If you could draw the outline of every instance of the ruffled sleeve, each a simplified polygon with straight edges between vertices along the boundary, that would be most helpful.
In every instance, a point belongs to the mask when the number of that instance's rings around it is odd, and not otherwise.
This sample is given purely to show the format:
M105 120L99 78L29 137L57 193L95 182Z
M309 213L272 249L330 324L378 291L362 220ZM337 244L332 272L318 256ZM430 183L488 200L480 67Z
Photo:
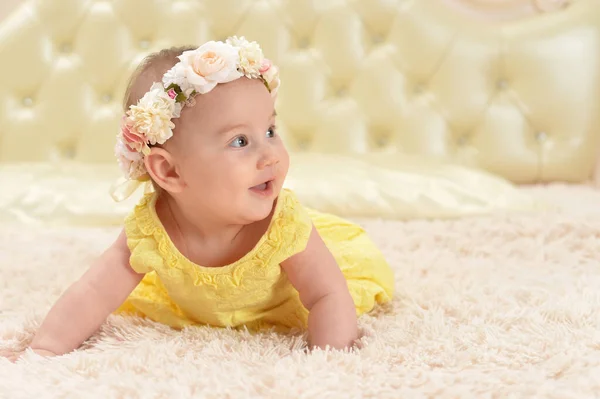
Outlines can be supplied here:
M283 189L279 195L276 210L267 233L265 242L260 246L257 256L269 264L278 264L296 254L300 253L306 248L313 226L311 218L305 207L301 205L296 196L291 190Z
M145 195L131 213L125 220L125 230L127 238L127 244L131 252L130 259L130 266L135 271L142 274L151 272L162 267L164 261L157 249L157 243L152 233L149 234L148 229L152 230L152 222L147 216L147 211L148 203L151 199L151 195Z

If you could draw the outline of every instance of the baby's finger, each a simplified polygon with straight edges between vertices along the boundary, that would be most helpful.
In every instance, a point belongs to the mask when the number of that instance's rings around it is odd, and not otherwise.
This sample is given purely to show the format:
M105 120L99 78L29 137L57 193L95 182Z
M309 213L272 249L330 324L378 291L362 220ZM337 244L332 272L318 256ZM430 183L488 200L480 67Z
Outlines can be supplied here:
M16 352L13 350L0 350L0 357L2 357L6 358L10 361L14 363L15 362L18 360L21 354L22 353Z

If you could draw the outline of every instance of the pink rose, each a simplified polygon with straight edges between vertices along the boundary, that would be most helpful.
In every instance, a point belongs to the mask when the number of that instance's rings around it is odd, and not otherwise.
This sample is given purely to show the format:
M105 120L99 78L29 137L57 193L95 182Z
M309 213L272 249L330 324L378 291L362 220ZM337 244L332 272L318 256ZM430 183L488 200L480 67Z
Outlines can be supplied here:
M259 70L260 73L263 74L269 70L270 67L271 69L272 63L269 59L264 58L261 66Z
M271 91L271 96L276 97L280 84L279 74L279 70L276 65L272 65L263 73L263 77L269 86L269 88Z
M133 152L141 152L143 147L146 145L146 141L143 135L135 131L132 126L128 124L126 118L124 118L121 129L121 134L125 143L126 143L129 150Z
M121 139L117 139L115 146L115 154L119 165L126 178L133 179L137 179L143 176L146 172L144 164L144 159L141 153L133 151Z
M171 99L175 99L177 96L177 94L174 89L169 89L167 93Z

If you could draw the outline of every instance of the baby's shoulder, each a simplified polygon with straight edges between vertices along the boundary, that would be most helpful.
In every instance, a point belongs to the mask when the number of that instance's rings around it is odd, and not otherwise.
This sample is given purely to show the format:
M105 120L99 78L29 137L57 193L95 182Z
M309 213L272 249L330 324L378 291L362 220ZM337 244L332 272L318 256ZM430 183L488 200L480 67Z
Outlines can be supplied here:
M288 216L294 213L304 212L305 210L300 200L296 194L293 190L288 188L281 189L281 191L277 199L276 207L276 216Z
M301 203L295 193L289 189L283 189L279 195L273 216L268 230L266 235L270 238L271 243L274 243L283 257L288 257L298 252L306 246L309 237L312 230L312 221L308 211Z
M276 223L272 223L272 225L281 227L294 225L311 223L310 217L308 211L304 206L294 191L287 188L283 188L278 197L274 212L272 217Z

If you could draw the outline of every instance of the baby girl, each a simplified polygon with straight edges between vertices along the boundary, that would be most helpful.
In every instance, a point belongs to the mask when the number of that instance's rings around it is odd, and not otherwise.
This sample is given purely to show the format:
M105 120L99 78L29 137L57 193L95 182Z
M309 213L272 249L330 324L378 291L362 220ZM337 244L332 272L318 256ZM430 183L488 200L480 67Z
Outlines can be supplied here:
M259 44L233 36L224 42L211 41L198 48L170 48L148 56L132 77L125 97L125 112L115 152L126 179L112 194L117 199L126 198L139 184L146 184L147 191L126 219L119 237L63 295L51 309L29 347L40 355L55 356L75 350L98 329L110 314L135 314L178 329L194 325L287 331L293 328L308 329L309 348L348 348L358 338L357 317L392 298L395 280L389 265L361 227L338 217L302 207L293 192L283 187L290 159L277 130L274 103L280 83L277 67L264 56Z

